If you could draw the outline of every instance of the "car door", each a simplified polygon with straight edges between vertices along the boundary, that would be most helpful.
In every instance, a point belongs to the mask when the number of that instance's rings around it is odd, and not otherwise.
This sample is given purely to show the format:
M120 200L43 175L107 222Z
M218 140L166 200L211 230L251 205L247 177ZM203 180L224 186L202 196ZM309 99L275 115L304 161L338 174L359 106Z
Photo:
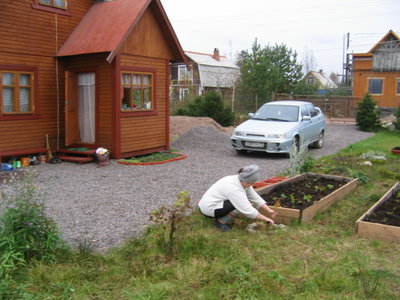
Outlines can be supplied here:
M315 107L311 104L306 105L310 113L311 118L309 138L310 138L309 142L312 142L318 139L323 123L323 117Z
M299 128L300 135L302 140L301 141L302 144L305 145L309 144L312 137L312 128L311 115L306 105L302 105L301 108L301 119L299 123L300 130Z

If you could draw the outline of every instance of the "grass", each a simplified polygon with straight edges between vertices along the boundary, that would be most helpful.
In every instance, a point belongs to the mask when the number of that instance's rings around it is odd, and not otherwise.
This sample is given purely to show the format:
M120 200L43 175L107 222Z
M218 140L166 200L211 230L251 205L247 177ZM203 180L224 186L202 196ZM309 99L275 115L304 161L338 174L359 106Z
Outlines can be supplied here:
M304 299L400 299L400 243L390 243L360 238L355 235L355 221L395 183L400 180L400 157L390 153L390 148L400 145L400 132L379 132L373 137L350 146L339 153L316 161L316 167L311 171L341 175L354 174L365 180L357 189L323 213L317 215L311 224L291 224L286 231L275 231L266 229L250 234L245 229L249 221L241 220L230 233L222 233L213 228L211 220L204 217L195 209L189 219L178 224L175 237L175 253L173 259L168 259L164 242L165 230L161 225L150 226L142 238L129 240L122 246L103 255L87 251L70 252L59 257L55 265L37 262L19 270L14 277L3 280L0 285L0 291L7 291L7 299ZM386 155L388 161L373 161L373 166L362 165L359 155L372 150L382 152Z
M123 159L121 160L122 162L133 163L145 163L156 162L160 162L173 159L181 156L181 154L177 153L173 153L178 151L176 150L170 150L172 151L157 152L149 154Z

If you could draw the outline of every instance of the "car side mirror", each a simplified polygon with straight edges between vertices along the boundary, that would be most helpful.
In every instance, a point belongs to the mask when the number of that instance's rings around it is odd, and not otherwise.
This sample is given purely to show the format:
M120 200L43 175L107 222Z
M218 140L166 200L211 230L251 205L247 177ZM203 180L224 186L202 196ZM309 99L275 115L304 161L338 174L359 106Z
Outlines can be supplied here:
M304 121L308 121L311 120L311 116L303 116L302 120Z
M251 119L254 115L254 113L248 113L248 115Z

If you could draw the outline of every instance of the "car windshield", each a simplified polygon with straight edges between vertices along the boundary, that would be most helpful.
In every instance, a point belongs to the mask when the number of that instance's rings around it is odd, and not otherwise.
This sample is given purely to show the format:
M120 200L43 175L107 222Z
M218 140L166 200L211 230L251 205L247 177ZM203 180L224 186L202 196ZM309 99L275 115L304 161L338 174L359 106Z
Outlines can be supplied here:
M299 106L279 105L264 105L255 113L252 119L271 121L294 122L298 121L299 110Z

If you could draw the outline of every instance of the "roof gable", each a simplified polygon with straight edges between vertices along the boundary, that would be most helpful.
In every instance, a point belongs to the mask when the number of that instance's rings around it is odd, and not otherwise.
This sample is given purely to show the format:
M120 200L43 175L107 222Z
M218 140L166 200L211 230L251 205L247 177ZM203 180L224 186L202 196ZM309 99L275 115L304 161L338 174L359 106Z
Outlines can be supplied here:
M181 60L185 61L185 57L182 49L164 10L161 4L160 0L113 0L109 1L99 1L95 2L59 50L56 56L67 56L93 53L110 52L107 61L111 62L122 46L124 42L140 19L150 4L154 4L154 9L157 10L157 15L161 20L165 28L164 34L167 35L176 54Z
M378 43L374 45L368 53L371 53L377 50L386 42L396 41L400 41L400 39L398 35L391 30L378 42Z

